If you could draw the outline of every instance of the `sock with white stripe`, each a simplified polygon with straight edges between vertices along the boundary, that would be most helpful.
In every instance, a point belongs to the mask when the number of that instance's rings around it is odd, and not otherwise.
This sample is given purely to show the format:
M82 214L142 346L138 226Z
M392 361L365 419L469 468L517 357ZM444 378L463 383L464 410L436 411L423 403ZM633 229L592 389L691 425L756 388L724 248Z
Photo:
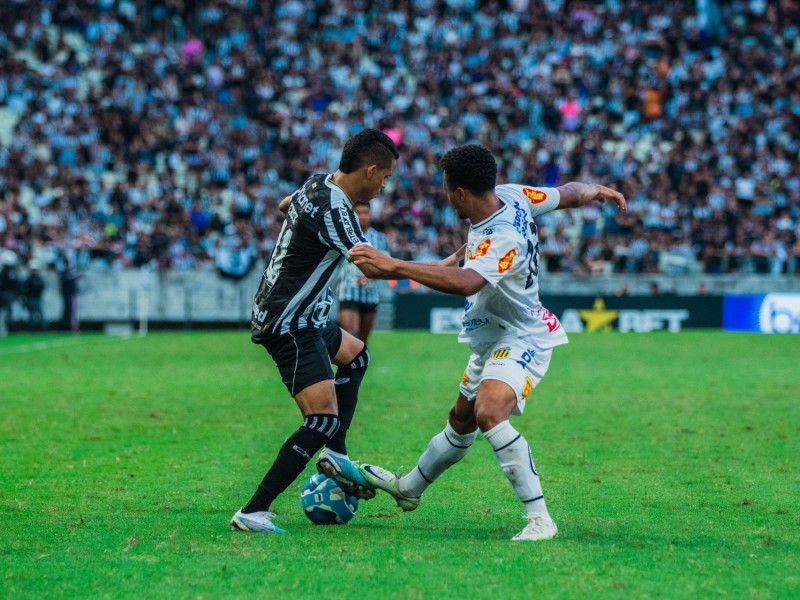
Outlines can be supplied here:
M398 488L401 493L410 497L420 497L426 488L448 468L456 463L464 457L473 443L477 435L477 429L473 432L466 434L458 434L452 427L448 421L444 430L432 438L414 469L398 481Z
M527 516L542 515L548 515L540 480L533 461L529 445L523 436L515 430L509 421L504 421L491 429L485 432L484 436L494 450L498 461L503 471L515 490L518 496L525 506Z
M339 417L334 414L310 414L305 417L303 424L293 435L288 438L281 448L276 459L260 484L252 498L242 510L243 513L267 511L274 500L280 494L300 475L309 461L335 434L339 427Z
M340 427L338 432L327 444L328 449L339 454L347 456L346 439L347 432L352 421L356 408L360 386L368 366L370 358L368 349L365 345L360 352L349 365L339 367L334 380L340 421Z

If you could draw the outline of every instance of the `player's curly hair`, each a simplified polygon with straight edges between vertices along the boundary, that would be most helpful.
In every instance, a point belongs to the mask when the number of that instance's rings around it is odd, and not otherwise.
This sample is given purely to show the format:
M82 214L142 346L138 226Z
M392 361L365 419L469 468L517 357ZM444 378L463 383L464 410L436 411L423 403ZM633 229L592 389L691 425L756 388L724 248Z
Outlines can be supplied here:
M467 189L478 196L494 188L496 184L497 164L489 150L479 145L473 144L468 144L451 149L439 160L439 166L447 174L447 182L449 189L462 188Z
M344 173L351 173L365 165L376 165L381 168L389 167L393 159L399 159L399 152L395 144L389 136L378 130L367 128L347 140L344 146L338 169Z

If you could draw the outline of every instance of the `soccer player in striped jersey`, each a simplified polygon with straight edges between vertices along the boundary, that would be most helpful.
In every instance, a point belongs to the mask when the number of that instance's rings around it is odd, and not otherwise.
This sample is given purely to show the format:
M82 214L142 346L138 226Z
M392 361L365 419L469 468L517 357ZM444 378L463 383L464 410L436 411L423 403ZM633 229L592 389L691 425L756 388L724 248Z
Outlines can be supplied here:
M558 318L543 307L538 294L538 232L534 217L553 210L573 208L607 200L626 210L625 198L617 192L601 185L572 182L557 188L539 188L514 184L496 185L497 164L489 151L479 145L465 145L451 150L441 160L445 192L459 216L471 222L464 268L435 267L393 259L365 245L351 249L355 264L388 279L410 278L438 291L467 296L459 341L468 343L472 353L462 378L459 393L444 430L433 438L412 472L401 478L375 465L361 465L362 474L375 486L390 493L403 510L415 510L424 491L444 471L465 456L480 430L492 447L499 464L526 509L527 525L511 540L532 541L553 538L558 530L548 511L528 442L510 423L509 416L522 414L526 399L548 370L553 348L568 341Z
M346 263L343 268L340 276L338 288L339 312L339 324L344 330L358 338L366 344L374 324L378 306L380 301L379 294L380 282L367 278L358 267L351 263ZM353 207L357 216L363 234L370 244L380 251L388 253L388 247L384 235L371 227L371 211L368 203L358 203Z
M348 251L358 245L369 243L363 234L352 206L360 202L367 203L379 193L394 170L399 153L391 139L379 130L365 129L348 140L344 146L339 167L335 173L313 175L281 205L286 218L254 299L251 326L253 342L263 346L275 362L285 385L302 413L303 423L286 441L250 501L235 514L229 526L234 530L280 533L285 531L273 523L272 503L301 473L310 459L325 446L317 461L318 470L337 480L347 493L363 498L374 497L375 491L348 456L345 437L356 407L359 388L369 363L369 355L365 343L331 323L328 318L332 303L331 283L348 258ZM335 382L331 362L338 367Z

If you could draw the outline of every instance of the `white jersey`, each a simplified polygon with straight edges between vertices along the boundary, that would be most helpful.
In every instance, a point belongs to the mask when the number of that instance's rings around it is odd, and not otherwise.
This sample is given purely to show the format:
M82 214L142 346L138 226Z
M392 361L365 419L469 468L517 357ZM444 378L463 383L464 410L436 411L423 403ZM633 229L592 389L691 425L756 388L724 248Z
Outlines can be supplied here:
M522 338L541 349L548 349L567 342L567 336L557 318L542 306L539 296L538 276L539 266L537 226L532 218L553 210L559 205L560 195L556 188L538 188L513 184L506 184L495 187L496 194L503 204L501 209L483 221L472 225L469 232L464 268L476 270L488 283L477 293L467 298L459 341L468 342L473 349L507 336Z

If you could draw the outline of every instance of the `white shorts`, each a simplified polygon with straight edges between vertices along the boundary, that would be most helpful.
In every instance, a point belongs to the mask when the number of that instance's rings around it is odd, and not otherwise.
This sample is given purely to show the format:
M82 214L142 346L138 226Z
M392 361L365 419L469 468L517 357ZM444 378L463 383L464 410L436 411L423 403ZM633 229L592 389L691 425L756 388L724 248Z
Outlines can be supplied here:
M525 406L526 399L548 371L552 353L552 348L546 350L535 348L525 341L517 339L502 339L482 348L475 348L462 377L460 391L470 402L476 398L480 382L487 379L503 381L516 392L517 404L512 414L521 415Z

